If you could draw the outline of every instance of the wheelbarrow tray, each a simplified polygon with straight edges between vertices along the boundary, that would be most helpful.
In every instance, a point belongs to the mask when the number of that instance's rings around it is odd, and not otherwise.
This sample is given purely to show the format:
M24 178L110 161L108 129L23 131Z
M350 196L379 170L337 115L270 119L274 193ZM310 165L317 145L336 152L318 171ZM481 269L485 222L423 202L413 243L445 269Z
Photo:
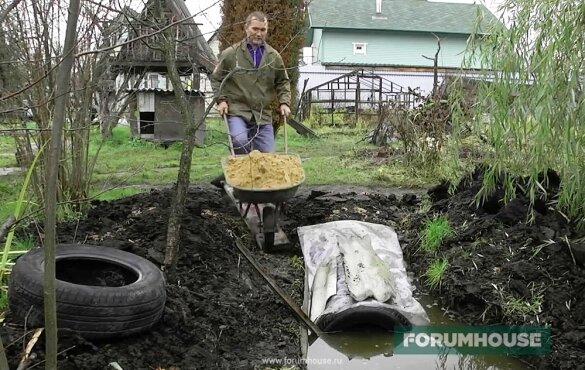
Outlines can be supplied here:
M295 196L298 188L304 182L305 178L304 170L302 179L296 183L291 185L272 188L247 188L234 185L227 173L227 161L234 156L229 156L222 158L222 166L226 180L226 184L233 188L233 196L241 202L262 204L263 203L279 203L284 202ZM282 154L288 156L294 156L298 158L300 163L300 158L298 155ZM235 157L246 156L244 155L236 155Z

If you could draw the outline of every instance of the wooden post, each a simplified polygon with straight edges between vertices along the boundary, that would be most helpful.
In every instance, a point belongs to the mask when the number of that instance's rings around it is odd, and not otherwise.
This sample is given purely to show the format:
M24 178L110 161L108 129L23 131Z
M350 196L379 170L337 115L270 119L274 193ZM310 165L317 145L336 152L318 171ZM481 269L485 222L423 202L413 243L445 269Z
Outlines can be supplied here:
M360 85L360 75L361 71L356 74L356 87L355 106L355 122L354 127L357 127L359 116L359 112L358 114L359 108L359 104L361 92Z

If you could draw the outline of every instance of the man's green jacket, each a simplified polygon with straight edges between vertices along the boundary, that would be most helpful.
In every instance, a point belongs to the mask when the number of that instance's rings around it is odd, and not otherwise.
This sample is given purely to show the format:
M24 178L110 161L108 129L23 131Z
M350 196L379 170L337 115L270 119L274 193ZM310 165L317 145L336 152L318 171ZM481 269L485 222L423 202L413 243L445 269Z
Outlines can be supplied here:
M272 122L271 104L276 93L279 103L290 105L291 95L289 77L280 54L268 44L264 44L265 48L261 62L257 69L254 65L247 47L246 39L227 48L220 54L219 61L211 76L212 87L218 96L218 102L223 100L228 102L228 114L241 116L249 122L254 117L256 124L267 124ZM229 77L230 71L234 71Z

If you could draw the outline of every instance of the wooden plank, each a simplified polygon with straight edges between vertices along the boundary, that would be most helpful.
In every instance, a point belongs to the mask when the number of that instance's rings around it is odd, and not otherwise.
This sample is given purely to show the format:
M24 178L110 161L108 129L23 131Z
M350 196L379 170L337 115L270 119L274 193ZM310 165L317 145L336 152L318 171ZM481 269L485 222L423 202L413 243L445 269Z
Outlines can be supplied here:
M141 112L154 112L155 110L155 96L154 92L139 92L138 95L138 110Z
M307 137L311 137L318 138L318 137L317 133L312 130L308 127L297 121L293 118L288 116L287 121L287 122L290 126L294 128L296 132L303 136Z

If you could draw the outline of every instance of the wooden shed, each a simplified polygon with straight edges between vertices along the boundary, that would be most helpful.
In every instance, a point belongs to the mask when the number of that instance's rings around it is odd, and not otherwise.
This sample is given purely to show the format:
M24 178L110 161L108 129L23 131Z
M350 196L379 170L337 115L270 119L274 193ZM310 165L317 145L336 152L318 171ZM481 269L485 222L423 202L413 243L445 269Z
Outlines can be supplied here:
M136 99L132 100L129 105L130 112L134 112L134 116L128 119L130 125L134 136L166 144L182 140L184 136L184 124L182 120L181 114L175 100L175 96L173 91L159 88L144 88L135 90ZM186 94L188 98L189 102L195 113L195 119L199 119L205 110L205 95L201 92L197 90L186 90ZM205 139L205 124L196 133L196 144L202 144Z
M197 122L205 113L205 94L199 87L200 76L210 74L217 63L216 57L198 28L183 0L149 0L137 18L128 20L129 27L120 35L128 40L141 38L122 46L111 67L119 76L131 75L133 78L123 78L125 86L119 86L133 92L133 97L128 106L129 114L127 118L134 136L163 143L168 143L183 140L185 126L170 81L167 77L168 72L162 44L164 38L161 32L169 32L168 26L172 23L177 23L170 27L176 43L175 55L176 67ZM198 128L196 144L201 144L205 138L205 124Z

